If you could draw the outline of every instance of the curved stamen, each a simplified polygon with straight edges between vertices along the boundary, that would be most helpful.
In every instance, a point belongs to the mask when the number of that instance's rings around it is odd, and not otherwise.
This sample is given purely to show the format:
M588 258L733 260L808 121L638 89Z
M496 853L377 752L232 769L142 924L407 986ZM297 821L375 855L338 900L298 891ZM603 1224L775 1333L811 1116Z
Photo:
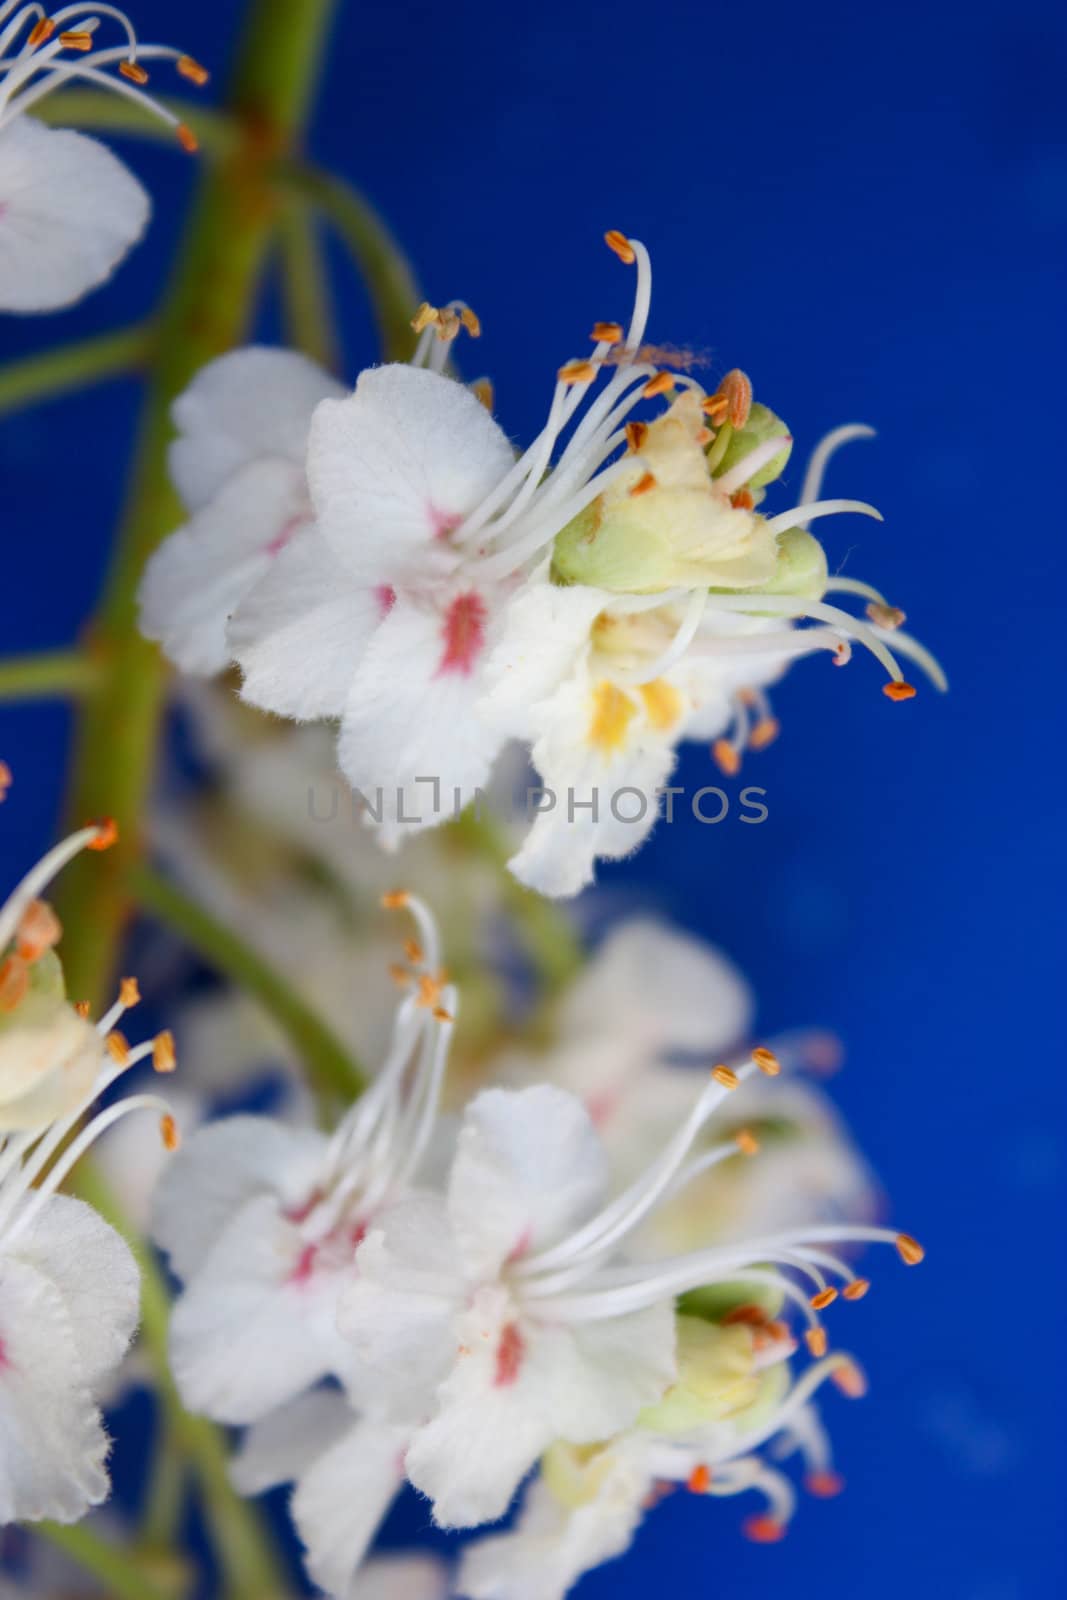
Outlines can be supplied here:
M854 440L876 437L875 430L864 424L846 424L834 429L823 437L815 448L809 460L801 492L801 504L817 501L828 464L833 455L845 444Z
M100 844L105 837L109 837L108 824L91 824L69 836L51 849L25 876L8 898L0 911L0 952L6 947L14 937L24 914L32 902L40 897L42 892L63 867L85 849Z

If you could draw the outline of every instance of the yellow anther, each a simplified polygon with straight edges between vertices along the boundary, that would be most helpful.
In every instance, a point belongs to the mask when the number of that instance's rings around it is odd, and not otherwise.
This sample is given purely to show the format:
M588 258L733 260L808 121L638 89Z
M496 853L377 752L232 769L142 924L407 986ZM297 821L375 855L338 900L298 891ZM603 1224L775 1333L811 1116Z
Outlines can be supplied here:
M121 1005L127 1010L141 1002L141 996L138 983L136 977L124 977L120 984L119 997Z
M470 307L463 307L458 316L463 327L472 338L480 338L482 330L480 320L476 313Z
M421 333L427 328L438 323L440 315L438 309L427 302L422 302L417 309L415 314L411 320L411 328L417 333Z
M73 30L59 34L59 42L63 48L81 52L88 52L92 46L92 34L83 30Z
M767 1076L777 1076L781 1070L780 1062L774 1052L763 1046L752 1049L751 1056L758 1069Z
M867 1384L865 1376L857 1364L847 1357L843 1357L838 1365L832 1370L831 1377L836 1386L846 1397L856 1399L861 1398L867 1393Z
M759 751L767 747L776 740L780 732L780 723L772 716L765 716L755 723L750 732L748 740L749 747L754 751Z
M856 1278L848 1283L842 1290L843 1299L850 1301L856 1301L864 1297L870 1289L870 1281L864 1278Z
M726 776L732 777L737 775L741 767L741 757L739 752L732 742L724 738L719 738L712 746L712 755L717 764Z
M642 390L642 395L649 398L667 393L675 387L675 377L669 372L662 371L656 374L647 381Z
M405 890L396 890L383 893L380 900L381 908L389 910L405 908L410 902L410 893Z
M461 328L461 319L455 310L451 308L443 308L438 312L436 337L443 342L450 342L456 338Z
M473 381L470 385L471 391L487 411L492 412L494 408L495 396L492 382L484 377Z
M14 781L13 774L9 765L4 761L0 759L0 803L6 798L7 793Z
M733 428L743 428L749 417L753 396L751 380L739 369L734 369L726 374L719 386L718 394L726 403L726 415Z
M592 381L597 376L597 368L592 361L575 359L568 362L558 370L557 376L559 381L566 385Z
M186 55L179 58L176 64L178 73L199 87L203 86L209 81L210 73L192 57Z
M108 1052L116 1063L121 1066L127 1063L129 1055L129 1046L127 1041L120 1031L115 1030L108 1035L105 1041Z
M734 1140L741 1152L750 1157L756 1155L760 1148L759 1140L749 1129L741 1129L734 1136Z
M594 342L601 342L609 344L619 343L623 336L623 326L617 322L598 321L593 327L590 337Z
M152 1056L153 1068L157 1073L166 1074L173 1072L176 1068L177 1062L174 1037L170 1030L164 1030L157 1035L153 1041Z
M180 1136L176 1121L171 1113L165 1113L160 1119L160 1131L163 1144L167 1151L172 1153L180 1147Z
M454 1020L453 1016L448 1010L441 1006L435 1006L432 1013L435 1020L444 1023L450 1023Z
M813 1357L820 1358L826 1354L828 1343L826 1331L820 1326L807 1328L804 1336L808 1349Z
M650 472L646 472L637 483L633 485L629 492L631 497L638 497L649 492L657 486L657 481L654 475Z
M898 1234L896 1241L896 1247L901 1258L907 1265L913 1266L923 1262L925 1251L922 1245L912 1236L905 1234Z
M838 1290L832 1286L827 1286L823 1290L812 1296L809 1302L813 1310L820 1311L824 1310L838 1298Z
M442 986L439 980L427 974L421 974L418 979L417 1004L422 1007L431 1008L435 1007L439 1000Z
M176 136L183 149L190 154L196 153L199 149L199 142L193 130L186 123L179 123L176 127Z
M56 24L51 18L43 17L35 24L28 37L27 42L28 47L32 49L49 40L55 32Z
M149 74L145 68L133 60L120 62L118 70L121 75L139 86L147 84L149 80Z
M736 1073L726 1065L720 1064L712 1069L711 1076L719 1085L729 1090L735 1090L739 1085L739 1079Z
M636 253L628 238L620 230L610 230L604 234L605 244L627 265L633 264L636 259Z

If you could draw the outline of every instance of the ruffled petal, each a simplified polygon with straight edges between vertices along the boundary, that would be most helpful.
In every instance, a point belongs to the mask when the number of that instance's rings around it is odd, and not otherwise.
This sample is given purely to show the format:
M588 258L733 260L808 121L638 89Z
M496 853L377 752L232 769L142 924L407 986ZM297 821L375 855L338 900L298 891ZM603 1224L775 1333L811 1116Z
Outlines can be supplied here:
M482 723L477 713L478 673L474 657L490 624L488 609L475 593L456 595L444 613L400 598L377 630L358 667L344 716L339 747L339 762L348 780L364 797L386 843L391 845L420 829L438 824L458 813L486 783L501 740ZM468 603L468 610L458 622L451 621L454 605Z
M274 559L262 580L244 597L228 627L228 650L243 672L242 698L264 709L299 720L338 717L343 713L359 661L385 610L380 592L357 586L326 545L313 523L304 528Z
M251 1497L298 1479L330 1448L349 1432L353 1423L352 1413L342 1393L337 1388L321 1387L300 1395L270 1413L247 1429L231 1463L230 1476L239 1493Z
M546 1247L588 1218L604 1199L607 1185L607 1167L602 1147L585 1107L573 1096L551 1085L537 1085L521 1091L487 1090L477 1096L465 1113L448 1187L448 1210L467 1274L475 1282L495 1274L504 1262Z
M315 414L309 445L308 474L312 497L323 534L351 573L365 584L417 582L452 567L457 559L444 542L448 534L510 469L515 457L505 435L471 391L456 380L406 365L392 364L364 371L352 396L323 404Z
M321 399L343 395L345 387L324 370L298 352L255 346L227 353L203 367L172 408L172 419L180 435L169 448L168 463L171 477L189 512L198 510L214 497L232 474L262 456L280 456L299 467L303 474L311 416Z
M305 1547L307 1569L315 1584L338 1600L356 1600L365 1593L356 1575L364 1556L392 1502L404 1482L404 1455L410 1431L402 1426L363 1420L357 1422L301 1476L290 1502L294 1523Z
M221 1120L197 1131L174 1156L158 1187L154 1208L153 1239L168 1254L172 1270L179 1279L189 1280L211 1251L224 1227L247 1201L257 1196L274 1195L283 1208L299 1208L308 1201L319 1179L328 1141L314 1130L290 1128L268 1117L236 1116Z
M160 642L169 658L186 673L212 675L225 669L231 658L226 625L240 603L266 573L285 542L307 523L308 509L300 470L280 458L266 458L243 468L227 481L215 498L195 514L188 523L166 539L147 564L139 593L141 628L145 635Z
M528 739L535 737L537 726L532 710L570 676L589 642L591 626L610 596L584 585L560 586L543 579L531 580L516 594L507 607L500 639L490 652L486 665L481 709L484 717L512 737Z
M144 230L151 209L146 192L124 165L102 143L74 131L52 129L23 114L0 130L0 309L24 313L55 310L73 303L107 279Z

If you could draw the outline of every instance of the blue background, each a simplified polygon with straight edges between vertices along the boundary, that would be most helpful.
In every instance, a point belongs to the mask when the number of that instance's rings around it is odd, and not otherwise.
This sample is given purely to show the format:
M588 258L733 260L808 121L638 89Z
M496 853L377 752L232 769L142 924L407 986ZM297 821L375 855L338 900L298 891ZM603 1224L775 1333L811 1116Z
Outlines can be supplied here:
M662 1581L729 1599L790 1588L809 1596L1030 1600L1063 1582L1061 1234L1063 1188L1061 907L1060 600L1064 244L1067 240L1067 15L1056 3L743 5L542 0L528 10L471 0L450 6L351 3L341 6L312 147L372 195L412 254L431 298L469 297L486 326L477 362L495 377L501 421L517 437L538 427L556 361L583 349L591 320L624 314L629 280L599 243L608 226L640 234L654 251L654 336L710 348L719 369L742 364L806 447L842 419L875 423L878 440L851 446L833 467L832 490L873 500L887 516L883 528L854 518L821 524L833 562L882 586L948 666L953 693L890 706L867 659L838 674L822 658L798 667L775 697L784 737L743 775L769 790L765 826L667 827L611 880L644 887L685 924L723 943L758 985L764 1030L811 1020L836 1028L850 1049L838 1096L893 1196L894 1214L929 1246L920 1275L880 1262L874 1294L848 1314L852 1342L874 1379L865 1403L827 1402L847 1495L804 1506L785 1545L758 1549L737 1538L738 1508L676 1495L647 1524L629 1561L588 1579L585 1596L642 1595ZM6 419L0 430L4 496L2 644L12 651L71 640L90 611L112 527L138 391L132 381ZM147 314L179 227L190 176L182 156L127 146L157 200L151 239L107 288L70 314L0 325L5 356ZM66 751L62 711L0 709L0 749L18 775L2 820L7 880L54 828ZM184 0L181 41L214 68L224 67L240 9L235 0ZM338 273L351 373L373 353L362 296L343 266ZM681 782L716 782L703 751L692 751ZM394 1536L426 1519L412 1503L390 1527Z

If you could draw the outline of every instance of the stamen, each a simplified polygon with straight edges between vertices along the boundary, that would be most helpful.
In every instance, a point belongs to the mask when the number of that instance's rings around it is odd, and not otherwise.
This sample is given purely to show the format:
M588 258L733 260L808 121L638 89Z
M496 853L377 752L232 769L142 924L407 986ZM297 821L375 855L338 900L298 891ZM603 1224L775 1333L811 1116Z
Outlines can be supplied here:
M712 755L718 765L725 775L732 777L737 775L741 768L741 759L740 754L731 742L725 738L720 738L713 743L712 750Z
M628 448L634 453L639 453L647 437L648 431L648 424L638 421L632 421L625 424L625 432Z
M838 1298L838 1290L832 1286L828 1286L810 1298L810 1306L817 1311L823 1311Z
M923 1262L925 1255L925 1251L921 1244L912 1236L905 1234L899 1234L896 1240L896 1247L901 1258L906 1265L913 1266Z
M741 488L730 497L732 506L736 509L747 511L754 511L755 503L752 493L746 488Z
M34 26L27 39L27 48L32 50L52 37L56 30L56 23L47 17L41 17Z
M422 964L424 960L424 953L419 943L414 938L410 938L405 941L404 946L405 955L410 963L417 966Z
M849 1301L857 1301L865 1296L871 1287L870 1280L863 1278L856 1278L843 1287L842 1292L843 1298Z
M83 52L89 51L92 46L92 34L82 30L75 30L59 34L59 42L65 49Z
M804 1480L804 1485L807 1491L816 1498L834 1498L844 1491L845 1484L843 1478L836 1472L829 1470L821 1470L808 1473Z
M785 1524L768 1514L759 1514L748 1517L742 1524L741 1531L746 1538L755 1543L765 1544L781 1542L787 1530Z
M160 1120L160 1133L165 1149L172 1153L180 1147L180 1136L176 1121L172 1114L168 1112L163 1114Z
M759 1139L748 1129L741 1129L734 1136L734 1140L740 1150L747 1156L751 1157L756 1155L760 1148Z
M53 909L44 900L34 900L27 908L21 920L17 931L16 950L19 957L31 966L57 944L62 934L62 927Z
M826 1330L820 1325L806 1329L804 1338L812 1357L821 1358L826 1355L828 1344Z
M119 995L120 1002L124 1009L131 1009L141 1002L141 995L136 977L124 977L121 981Z
M178 58L176 65L178 73L199 87L203 87L209 80L210 73L192 57L185 55Z
M774 716L764 716L754 724L750 731L748 743L750 749L757 752L766 748L777 739L780 733L780 724Z
M628 238L620 230L610 230L603 235L605 242L624 264L631 265L636 261L636 253Z
M28 965L19 955L10 955L0 965L0 1014L7 1013L15 1010L25 997L29 989L30 977Z
M621 324L617 322L610 322L598 321L594 326L590 336L591 340L598 343L602 342L611 345L621 342L623 335L623 329Z
M687 1481L687 1488L691 1493L698 1494L706 1493L711 1482L711 1471L706 1464L700 1463L692 1470Z
M712 1069L711 1076L722 1087L732 1091L738 1087L740 1081L736 1072L724 1064L719 1064Z
M882 691L886 697L895 702L902 702L915 697L917 691L913 685L902 680L892 680L882 685Z
M91 1008L89 1000L80 1000L74 1003L74 1010L79 1017L86 1020L90 1018L91 1014Z
M414 332L421 333L429 327L437 325L440 315L438 309L427 302L421 302L410 324Z
M480 320L475 312L469 307L464 306L460 309L459 316L462 326L472 338L480 338L482 330Z
M752 1050L751 1057L759 1070L766 1075L773 1077L778 1075L781 1070L781 1064L775 1053L765 1046L759 1046Z
M173 1072L177 1065L175 1043L173 1033L169 1030L164 1030L155 1037L152 1046L152 1058L153 1068L157 1073L166 1074Z
M199 142L196 135L187 124L179 121L175 130L178 140L182 147L187 153L194 154L199 150Z
M900 608L879 602L870 602L866 608L866 615L873 624L894 632L906 622L906 614Z
M650 472L646 472L636 484L630 489L629 493L631 498L638 497L654 489L657 485L657 481L654 475Z
M111 848L117 841L119 837L118 825L112 817L106 817L93 824L88 824L96 829L95 836L86 842L86 849L101 852Z
M128 1063L130 1050L129 1043L121 1032L115 1030L108 1034L105 1040L105 1044L109 1054L118 1065L123 1066Z
M410 892L405 890L395 890L386 892L381 895L380 902L383 909L389 910L406 908L410 900Z
M642 390L642 396L650 398L664 394L673 389L675 385L675 379L672 373L663 371L657 374L647 381Z
M14 781L13 774L9 765L4 761L0 759L0 804L6 797L7 793Z
M576 359L566 362L558 371L557 377L560 382L567 386L589 382L596 378L597 372L595 364L587 360Z
M142 87L149 82L149 74L145 68L132 60L119 63L118 72L124 77Z
M847 1398L856 1399L863 1398L867 1392L867 1384L865 1376L859 1366L850 1358L844 1357L829 1375L837 1387Z
M741 369L734 369L726 374L719 386L718 393L726 403L726 414L732 426L736 429L743 428L748 420L751 409L753 393L751 381Z

